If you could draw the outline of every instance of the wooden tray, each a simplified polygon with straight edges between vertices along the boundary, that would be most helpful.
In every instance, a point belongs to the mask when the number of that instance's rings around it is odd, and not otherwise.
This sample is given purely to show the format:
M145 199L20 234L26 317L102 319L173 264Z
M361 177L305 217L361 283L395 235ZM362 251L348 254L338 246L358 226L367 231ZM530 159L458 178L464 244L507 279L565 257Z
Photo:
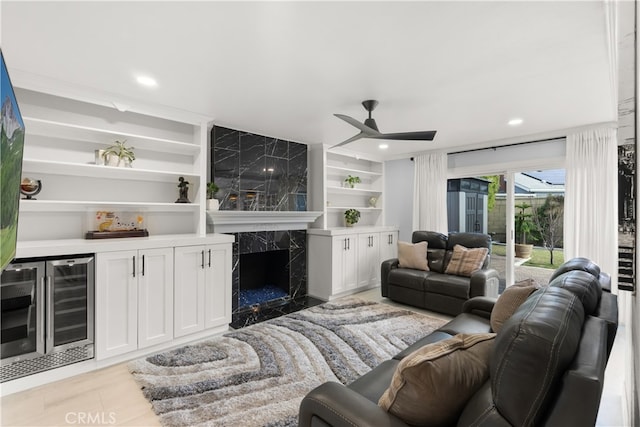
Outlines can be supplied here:
M138 237L148 237L149 235L148 230L144 229L144 230L117 231L103 231L105 232L97 231L90 231L86 233L85 238L88 239L98 239L115 238Z

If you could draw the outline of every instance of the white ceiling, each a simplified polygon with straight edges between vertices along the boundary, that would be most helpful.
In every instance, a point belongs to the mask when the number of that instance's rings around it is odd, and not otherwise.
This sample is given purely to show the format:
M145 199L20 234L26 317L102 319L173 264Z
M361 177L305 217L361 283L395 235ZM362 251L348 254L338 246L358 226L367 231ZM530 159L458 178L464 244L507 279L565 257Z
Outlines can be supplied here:
M10 73L28 73L114 94L114 101L135 99L204 114L220 125L304 143L336 144L359 132L332 115L339 112L363 121L367 114L360 104L364 99L376 99L381 102L373 115L382 132L438 130L434 142L390 142L388 158L433 149L452 151L490 141L616 120L610 86L604 11L602 1L406 2L174 2L154 1L132 2L30 2L1 1L1 44ZM377 140L361 140L348 147L363 152L379 153ZM139 86L134 79L138 73L153 76L159 83L155 90ZM506 121L519 116L525 121L520 127L509 127Z

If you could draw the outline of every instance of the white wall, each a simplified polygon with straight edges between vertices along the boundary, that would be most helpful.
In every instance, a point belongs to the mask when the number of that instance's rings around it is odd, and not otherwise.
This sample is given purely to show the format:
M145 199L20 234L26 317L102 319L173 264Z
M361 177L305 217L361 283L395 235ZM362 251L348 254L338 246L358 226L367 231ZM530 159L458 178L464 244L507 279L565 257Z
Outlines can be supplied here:
M384 203L385 221L386 225L395 225L399 227L399 240L404 241L411 241L412 228L413 196L414 168L414 162L407 158L407 159L394 160L385 162Z

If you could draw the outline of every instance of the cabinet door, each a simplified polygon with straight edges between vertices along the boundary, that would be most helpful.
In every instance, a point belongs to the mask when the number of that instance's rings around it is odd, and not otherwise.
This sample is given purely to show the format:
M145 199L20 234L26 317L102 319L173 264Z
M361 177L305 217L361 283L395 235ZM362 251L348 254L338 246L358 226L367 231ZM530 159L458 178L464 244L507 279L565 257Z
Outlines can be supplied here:
M357 239L355 235L350 235L346 236L339 236L333 237L333 241L332 266L333 270L332 279L332 295L334 295L357 287Z
M377 284L379 275L379 233L367 233L358 235L358 286L361 287Z
M230 245L211 245L206 247L206 259L205 274L206 278L205 291L205 328L208 328L225 325L231 322L231 267L232 263L231 256L231 249Z
M137 251L128 251L97 253L96 258L96 359L101 359L137 350L138 315L137 268Z
M204 329L205 315L204 311L205 303L205 246L187 246L185 247L176 247L174 255L175 263L174 306L174 336L178 337L190 334Z
M138 296L139 300L138 309L138 347L142 348L169 341L173 339L173 325L174 311L173 302L174 298L173 287L173 248L159 248L140 251L138 255L139 270L138 281Z
M388 259L397 258L397 249L398 231L390 231L388 232L380 232L380 263Z

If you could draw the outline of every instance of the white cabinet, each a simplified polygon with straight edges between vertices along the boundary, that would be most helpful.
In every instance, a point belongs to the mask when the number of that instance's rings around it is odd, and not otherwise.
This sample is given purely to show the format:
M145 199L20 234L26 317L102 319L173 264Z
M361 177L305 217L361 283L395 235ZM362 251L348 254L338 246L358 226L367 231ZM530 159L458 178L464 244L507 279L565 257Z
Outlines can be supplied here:
M388 231L380 232L380 263L388 259L397 258L397 251L398 231L392 231Z
M331 250L332 257L331 270L331 276L332 280L331 287L331 293L334 294L357 288L357 235L334 236L331 240L332 245Z
M154 249L96 253L96 359L101 359L126 353L134 350L169 341L173 338L173 248L156 248Z
M381 258L393 252L391 247L397 244L397 229L393 227L355 227L351 229L346 228L325 230L317 229L311 229L307 231L309 249L308 270L309 295L325 300L371 288L380 285L380 270Z
M197 115L187 117L178 112L166 112L157 106L158 115L149 115L154 106L130 106L126 112L118 111L89 96L87 102L17 87L16 91L26 128L23 168L23 176L41 180L42 189L35 200L20 200L19 241L74 239L83 237L89 226L87 219L93 212L105 210L141 212L145 220L144 227L148 229L151 235L191 233L204 236L206 229L204 209L206 173L207 122L204 117ZM96 162L96 151L110 146L117 140L126 141L126 145L134 148L136 156L131 168L103 166ZM190 183L189 196L192 203L174 203L179 195L177 184L181 176ZM174 113L178 119L166 118Z
M380 233L376 232L364 233L358 235L358 259L357 263L358 275L358 287L363 287L371 285L375 285L379 283L380 271L380 265L379 261L380 253Z
M231 250L230 245L198 245L175 248L175 283L174 287L175 307L174 335L178 337L183 336L206 329L231 323Z
M383 205L384 165L382 161L328 149L328 146L312 146L310 152L311 165L310 188L309 196L311 209L324 212L322 216L314 223L314 228L327 228L344 227L344 213L347 209L354 208L360 211L361 215L358 225L363 226L380 226L384 224ZM346 184L345 179L349 176L358 177L361 181L352 188Z
M174 306L173 301L173 248L160 248L139 251L138 257L141 264L138 279L138 347L143 348L170 341L173 337Z

